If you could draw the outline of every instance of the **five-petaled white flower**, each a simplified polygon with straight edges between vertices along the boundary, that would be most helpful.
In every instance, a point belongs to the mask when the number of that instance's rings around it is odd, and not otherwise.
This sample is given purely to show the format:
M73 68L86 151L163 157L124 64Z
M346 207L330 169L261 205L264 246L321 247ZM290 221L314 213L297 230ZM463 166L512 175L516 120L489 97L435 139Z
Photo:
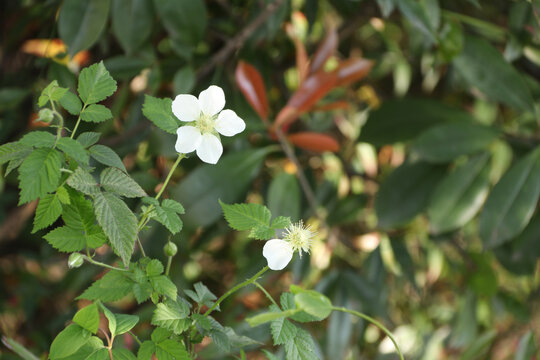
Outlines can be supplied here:
M181 127L177 131L178 136L175 148L178 153L187 153L195 151L200 159L207 163L216 164L222 154L223 150L219 135L230 136L236 135L244 130L246 126L243 120L232 110L222 110L225 105L225 96L223 90L217 86L213 85L200 93L198 99L194 95L184 94L177 95L172 104L172 110L175 116L180 120L189 123Z
M311 246L312 239L315 233L310 226L304 226L303 222L301 221L296 224L292 224L286 229L286 233L283 240L279 239L271 239L266 242L263 248L263 255L267 260L269 268L273 270L281 270L286 267L291 260L295 251L298 251L300 256L302 256L302 251L309 253Z

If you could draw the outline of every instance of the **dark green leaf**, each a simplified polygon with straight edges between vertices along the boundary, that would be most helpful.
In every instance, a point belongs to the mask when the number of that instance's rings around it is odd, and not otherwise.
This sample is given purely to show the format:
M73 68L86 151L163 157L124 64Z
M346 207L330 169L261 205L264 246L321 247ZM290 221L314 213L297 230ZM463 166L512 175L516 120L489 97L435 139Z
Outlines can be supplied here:
M173 234L175 234L181 231L183 226L183 222L177 214L177 212L168 208L164 208L160 206L155 206L155 215L154 219L163 225Z
M82 111L80 115L82 120L84 121L97 123L105 121L113 118L111 111L106 107L102 105L98 104L91 104Z
M196 79L196 75L192 67L186 66L177 71L173 79L174 94L188 94L192 91L195 84Z
M168 277L164 275L159 275L161 276L150 277L150 282L153 288L157 294L167 296L172 299L177 299L177 288L172 281Z
M85 104L94 104L103 100L112 95L116 91L117 87L116 81L112 78L102 62L98 62L82 70L79 76L78 87L78 94ZM106 1L104 0L92 0L95 1Z
M154 14L151 0L112 0L112 28L115 36L126 53L132 53L145 43L151 33Z
M80 295L77 299L100 300L104 302L109 302L118 300L131 293L133 283L122 271L111 270L100 279L95 282Z
M172 112L172 100L168 98L161 99L146 95L142 111L145 116L156 126L162 130L175 135L177 130L180 126L180 121L176 118Z
M82 108L82 104L80 100L77 95L76 95L70 91L67 91L59 101L62 107L68 111L71 115L77 115L81 112Z
M41 148L51 148L55 145L56 137L52 134L48 132L44 131L34 131L27 134L20 139L19 142L21 144L28 147Z
M107 168L101 172L100 179L101 185L104 189L117 195L132 198L147 196L146 195L145 191L128 175L122 171L116 168Z
M88 165L89 161L89 156L83 146L77 141L73 139L66 137L61 137L57 143L57 147L67 155L71 157L80 164Z
M19 142L10 142L0 146L0 165L12 160L23 159L31 153L31 147L24 145Z
M89 148L89 152L91 157L100 163L109 166L115 167L127 172L123 163L119 156L111 149L108 147L103 145L97 144Z
M164 26L172 39L185 44L196 45L203 37L207 23L207 13L204 1L200 0L154 0L155 8Z
M64 252L70 252L79 251L85 248L86 243L81 231L65 226L59 227L51 231L44 236L45 240L52 246L59 251Z
M66 181L69 186L87 195L93 196L97 195L100 191L97 183L91 174L79 166L70 176Z
M58 186L61 174L60 169L62 165L62 157L60 153L54 149L40 148L33 151L22 163L19 169L19 185L21 190L20 195L19 205L29 202L45 195L50 192L55 191Z
M95 132L85 132L83 133L82 133L78 136L77 141L85 148L87 148L94 144L99 140L100 136L100 134Z
M414 0L398 0L397 4L401 12L410 23L417 28L433 43L437 42L436 35L429 18L424 8L418 1Z
M187 318L189 314L189 307L182 302L179 302L169 299L164 302L158 304L154 312L151 323L172 331L176 334L180 334L186 330L192 322Z
M48 194L40 198L38 205L36 209L36 215L34 219L34 224L32 234L39 230L47 227L56 221L62 212L62 205L57 195L58 194Z

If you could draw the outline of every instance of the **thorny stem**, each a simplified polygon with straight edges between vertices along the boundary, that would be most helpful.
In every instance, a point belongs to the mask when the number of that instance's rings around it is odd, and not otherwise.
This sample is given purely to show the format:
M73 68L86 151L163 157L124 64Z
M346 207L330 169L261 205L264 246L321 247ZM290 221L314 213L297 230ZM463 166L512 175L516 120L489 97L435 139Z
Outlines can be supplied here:
M279 306L273 298L262 285L261 285L256 281L254 281L253 284L261 290L272 303L273 304L278 307L280 307Z
M391 333L383 324L371 317L365 314L361 313L357 311L351 310L344 307L332 307L332 310L339 311L351 314L366 320L376 326L384 332L390 339L394 345L399 356L400 360L405 360L398 345Z
M70 138L73 139L74 136L80 123L81 119L81 115L83 111L84 111L87 106L87 104L85 103L80 113L79 114L76 124L71 134Z
M90 263L94 264L95 265L107 268L112 270L125 271L130 271L127 269L125 269L112 266L109 265L98 261L93 260L92 258L86 255L81 254L83 258L84 259Z
M203 315L203 316L207 316L214 310L218 307L221 302L234 293L244 287L251 284L254 284L259 277L263 274L269 269L268 266L266 266L263 268L257 273L247 280L235 286L229 290L216 301Z

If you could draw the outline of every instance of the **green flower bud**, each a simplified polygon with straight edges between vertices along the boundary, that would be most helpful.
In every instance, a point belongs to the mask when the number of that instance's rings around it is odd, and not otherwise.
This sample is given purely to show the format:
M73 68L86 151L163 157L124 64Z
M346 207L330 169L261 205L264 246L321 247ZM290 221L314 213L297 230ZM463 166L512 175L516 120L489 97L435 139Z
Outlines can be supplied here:
M79 253L73 253L69 256L68 263L69 268L76 268L80 267L83 263L84 261L83 256Z
M166 256L174 256L176 255L178 250L176 244L173 244L175 243L169 241L164 247L163 250Z
M45 108L39 111L38 117L37 121L41 121L46 123L50 123L54 119L54 115L51 109Z

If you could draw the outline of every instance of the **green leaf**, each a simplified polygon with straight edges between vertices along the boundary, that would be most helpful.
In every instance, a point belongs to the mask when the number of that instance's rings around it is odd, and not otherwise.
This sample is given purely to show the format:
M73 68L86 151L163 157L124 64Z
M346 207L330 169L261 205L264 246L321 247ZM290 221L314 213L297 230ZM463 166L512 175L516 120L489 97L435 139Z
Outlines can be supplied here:
M139 321L139 317L135 315L121 314L116 314L117 326L116 330L115 335L120 335L126 333L132 329L138 322Z
M61 360L82 360L80 359L89 360L110 360L108 349L104 345L102 340L95 336L91 336L89 340L74 353L66 357L62 357Z
M158 303L153 315L151 322L154 325L159 326L172 331L176 334L181 334L188 328L191 322L188 318L189 312L188 306L182 302L178 302L168 298L164 303Z
M181 231L183 226L183 222L177 214L177 212L168 208L164 208L160 206L155 206L155 215L154 219L163 225L173 234L175 234Z
M91 174L79 166L69 177L66 181L68 185L74 189L79 191L87 195L95 196L101 192L97 183Z
M428 208L428 214L430 221L430 232L438 234L457 229L463 226L477 214L484 202L488 194L490 185L490 179L491 163L489 154L485 154L472 158L464 164L458 167L439 183L431 198Z
M413 142L411 151L420 156L420 158L429 162L440 163L449 162L462 155L466 155L475 153L485 149L498 137L498 131L492 128L472 123L450 123L435 126L424 132Z
M159 275L161 276L152 277L149 279L152 286L156 293L167 296L170 298L175 299L177 296L177 288L174 284L170 279L170 278L164 275Z
M159 327L155 328L151 335L151 340L155 343L159 343L167 339L172 336L172 331L162 328Z
M187 45L197 45L203 38L207 23L207 13L204 1L200 0L154 0L155 8L160 18L162 23L172 39Z
M77 141L73 139L66 137L61 137L57 143L57 147L61 150L67 155L71 157L80 164L88 165L89 161L89 156L83 146Z
M183 206L178 202L174 200L170 199L164 199L162 202L161 207L175 212L179 214L184 214L185 210Z
M94 144L98 141L100 137L100 133L92 132L85 132L83 133L82 133L78 136L77 141L85 148L87 148Z
M297 178L293 175L283 172L273 179L270 184L267 197L267 205L272 214L290 217L293 221L297 221L300 217L301 194Z
M82 70L79 76L78 89L79 95L85 104L94 104L103 100L112 95L117 89L116 81L112 78L102 62L92 65ZM93 0L96 1L104 1L102 0Z
M184 290L185 293L193 300L197 303L209 307L213 306L214 302L217 298L202 282L198 282L194 284L195 293L191 290Z
M84 121L98 123L103 122L112 118L114 118L110 110L106 107L102 105L98 104L91 104L82 111L80 115L82 120Z
M127 172L123 163L119 156L111 149L106 146L98 144L93 146L89 148L90 156L94 159L100 163L108 166L115 167Z
M479 232L485 248L493 248L509 240L520 233L527 225L532 216L540 194L540 148L537 148L515 164L501 179L492 190L487 199L479 221Z
M177 130L180 126L180 122L172 112L172 100L169 98L160 99L145 94L145 99L142 111L145 116L156 126L162 130L175 135Z
M48 194L40 198L38 205L36 209L36 215L34 219L34 225L32 231L34 233L39 230L47 227L55 222L62 213L62 205L57 194Z
M411 24L418 29L433 43L437 42L435 30L430 22L430 20L425 10L419 2L414 0L398 0L397 4L400 11Z
M60 202L65 205L69 205L70 203L70 199L69 194L65 186L60 186L57 190L56 194Z
M298 328L291 323L290 321L283 317L272 321L270 326L273 339L274 345L282 345L286 343L295 337ZM276 306L272 304L271 309L274 312L280 312L281 310Z
M251 327L254 327L265 323L274 321L279 319L284 318L290 317L300 311L299 309L290 309L282 311L274 312L269 312L260 314L252 317L246 318L246 320Z
M294 310L295 312L289 317L293 320L299 322L311 322L318 321L317 317L316 317L298 309L295 302L295 298L293 294L289 292L283 292L280 297L280 303L283 310Z
M20 159L24 159L25 157L29 155L32 150L30 147L23 144L19 142L10 142L0 146L0 165L1 165L9 161Z
M189 94L193 89L196 82L196 76L195 72L191 66L186 66L179 69L175 74L173 80L173 86L175 94Z
M220 204L223 210L224 215L230 227L238 231L249 230L259 226L270 227L271 212L265 206L258 204L235 204L229 205L219 201Z
M67 91L59 101L62 107L68 111L71 115L77 115L81 112L82 108L82 104L78 96L71 92L72 91Z
M183 344L180 343L171 339L168 339L161 342L156 345L156 357L160 360L190 360L191 358L189 354L185 348Z
M73 57L77 52L90 48L99 38L101 33L105 27L108 18L109 6L110 0L91 0L87 1L63 1L58 18L58 31L61 38L67 46L69 55Z
M313 360L320 358L315 354L313 350L315 347L313 340L308 332L300 328L297 328L297 331L294 337L288 341L285 345L285 350L287 359L308 360Z
M110 302L118 300L131 293L133 282L130 278L121 271L111 270L100 279L95 282L80 295L77 299L98 300L105 302Z
M305 290L295 285L291 285L290 290L295 296L294 297L297 308L321 320L322 320L328 317L332 311L332 303L327 297L320 293L316 291L312 290Z
M217 200L221 199L224 203L237 201L243 196L257 174L264 158L272 149L268 147L256 150L238 151L222 157L216 165L205 164L190 172L188 176L178 185L170 188L170 197L181 202L186 209L186 213L182 218L185 225L191 228L199 226L207 226L222 218L222 211Z
M137 237L137 219L125 203L114 195L107 193L100 194L95 195L94 202L94 208L97 221L103 229L109 240L112 248L115 253L122 258L124 265L127 267L132 254Z
M73 318L73 322L94 334L96 334L99 326L100 318L97 304L93 303L93 304L87 306L81 309L75 314Z
M406 163L395 169L383 182L380 187L375 200L375 208L378 219L378 227L383 228L390 228L403 225L410 221L424 209L432 192L444 174L443 167L426 164L418 161L418 163Z
M151 34L154 16L152 4L151 0L112 0L112 29L116 38L125 52L130 54L137 50L140 46L144 44Z
M264 353L267 358L267 360L280 360L280 358L279 358L275 355L271 353L267 350L265 349L261 349L263 353Z
M272 228L267 226L257 226L250 231L248 237L259 240L266 240L271 239L276 237L275 231L276 230Z
M458 108L452 107L440 102L432 100L417 98L407 98L399 100L392 100L383 102L382 106L370 114L366 123L362 128L360 136L361 141L370 143L375 146L379 146L412 140L424 131L436 125L448 122L463 122L470 123L475 121L473 117L468 113Z
M537 350L534 338L534 333L530 330L522 336L519 342L514 356L514 360L527 360L532 359Z
M62 217L67 227L78 232L79 236L83 238L86 245L90 248L96 248L102 245L106 242L106 237L99 225L95 224L96 220L93 209L92 203L84 198L81 194L72 197L70 205L64 206L64 210Z
M67 88L59 87L58 82L54 79L47 87L43 89L38 99L38 105L41 107L45 106L49 101L59 101L65 94L68 90Z
M201 314L200 314L195 313L191 315L191 318L196 321L197 326L204 330L210 330L212 326L210 321L209 318Z
M504 58L500 52L485 40L472 36L465 37L465 43L463 51L459 56L454 59L453 63L456 68L471 87L475 87L492 99L522 111L534 112L534 100L526 83L520 73L509 63Z
M2 343L10 350L14 352L20 357L25 360L40 360L40 359L28 350L21 344L13 339L5 336L2 336Z
M133 353L129 350L125 348L113 348L112 351L113 358L116 360L137 360L137 359ZM110 359L109 354L106 355L108 355L108 359Z
M152 359L152 355L155 353L156 347L153 341L144 341L140 347L138 351L137 358L139 360L150 360Z
M139 304L143 303L145 301L149 299L152 294L153 290L153 288L149 282L145 282L145 283L138 284L134 284L133 287L133 292L136 299Z
M164 269L163 265L160 261L156 259L152 259L146 266L146 273L149 277L153 276L157 276L163 273Z
M143 189L128 175L122 171L116 168L107 168L101 172L100 179L102 187L106 190L117 195L131 198L142 197L147 195Z
M19 169L19 184L21 191L19 205L29 202L45 195L50 192L56 190L61 176L60 169L62 165L62 157L60 153L53 149L41 148L33 151L22 163Z
M462 354L460 360L474 360L484 358L486 354L490 348L497 335L497 330L493 329L485 332L479 336L476 337L474 341Z
M80 326L76 324L71 324L58 334L54 340L51 345L49 357L52 360L61 358L66 357L74 353L87 342L90 341L91 333L84 329Z
M116 315L113 313L106 307L100 302L99 304L102 311L108 321L108 325L109 331L110 332L112 336L116 336L117 322Z
M45 240L53 247L59 251L64 252L70 252L79 251L85 248L86 243L84 237L81 236L81 231L65 226L59 227L51 231L44 236Z
M30 147L39 148L50 148L54 147L56 141L56 137L52 134L48 132L44 131L32 131L21 138L19 141L20 144Z

